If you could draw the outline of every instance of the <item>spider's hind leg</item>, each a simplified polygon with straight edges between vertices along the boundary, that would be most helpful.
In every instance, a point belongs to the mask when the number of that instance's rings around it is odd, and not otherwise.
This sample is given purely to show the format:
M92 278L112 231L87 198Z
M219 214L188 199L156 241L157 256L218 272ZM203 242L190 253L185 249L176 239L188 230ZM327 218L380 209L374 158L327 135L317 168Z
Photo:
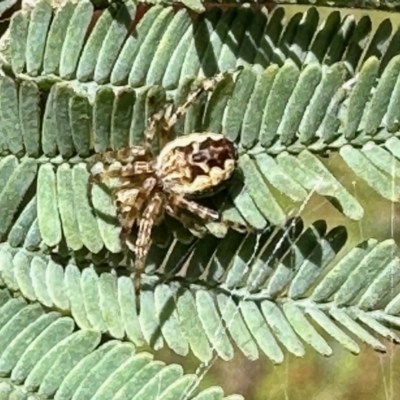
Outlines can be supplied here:
M142 216L139 218L138 223L139 228L135 245L133 249L135 253L134 274L133 281L137 296L140 292L141 275L145 268L146 258L150 249L151 243L151 234L153 227L163 211L164 199L161 194L156 193L150 201L144 211Z
M216 222L220 220L220 216L218 212L210 208L201 205L193 201L187 199L182 197L177 200L176 205L183 208L192 213L196 215L203 220L210 221L214 221Z

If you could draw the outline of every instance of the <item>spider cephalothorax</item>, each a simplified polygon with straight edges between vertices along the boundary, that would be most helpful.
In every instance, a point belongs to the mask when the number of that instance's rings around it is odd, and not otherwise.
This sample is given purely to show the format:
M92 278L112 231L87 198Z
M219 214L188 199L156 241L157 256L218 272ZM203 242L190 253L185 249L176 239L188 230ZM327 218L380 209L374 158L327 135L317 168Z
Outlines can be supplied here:
M166 213L179 220L187 228L195 234L202 235L204 231L200 231L192 216L207 222L214 221L221 221L220 214L216 211L198 204L195 199L199 197L210 196L221 188L233 174L236 166L237 153L234 144L221 134L208 132L194 133L179 137L171 141L166 140L173 125L193 100L194 96L188 102L167 119L164 114L157 115L153 118L147 131L144 146L136 146L104 153L98 157L96 162L91 169L92 180L106 183L112 177L117 181L113 194L121 227L121 240L136 256L134 268L135 272L135 286L139 290L140 277L151 242L151 232L154 225L158 224ZM165 143L157 157L152 154L151 143L157 130L155 125L164 119L161 130ZM135 244L130 242L129 236L135 225L138 230ZM205 90L201 87L198 91Z

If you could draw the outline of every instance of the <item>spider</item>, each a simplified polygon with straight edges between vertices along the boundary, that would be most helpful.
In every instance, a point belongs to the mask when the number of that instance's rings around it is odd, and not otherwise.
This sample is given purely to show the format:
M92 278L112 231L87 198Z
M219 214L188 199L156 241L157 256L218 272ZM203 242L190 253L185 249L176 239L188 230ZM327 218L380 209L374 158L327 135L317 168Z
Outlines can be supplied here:
M168 141L174 125L200 95L214 87L221 77L203 81L188 97L185 103L173 113L170 109L164 108L149 119L143 146L134 146L106 152L97 156L90 172L92 182L104 184L114 178L118 182L112 194L117 208L121 232L120 237L122 244L135 254L135 260L133 268L135 291L139 294L141 274L144 270L146 257L151 246L151 233L154 226L160 223L166 213L178 220L193 233L200 236L206 233L195 224L195 217L206 222L221 222L240 231L240 228L231 223L223 220L218 212L197 203L196 198L210 196L221 189L235 171L237 159L237 152L234 144L227 138L221 134L209 132L188 134ZM154 155L151 147L157 131L160 131L161 150L157 156ZM132 243L128 237L135 226L138 228L136 242Z

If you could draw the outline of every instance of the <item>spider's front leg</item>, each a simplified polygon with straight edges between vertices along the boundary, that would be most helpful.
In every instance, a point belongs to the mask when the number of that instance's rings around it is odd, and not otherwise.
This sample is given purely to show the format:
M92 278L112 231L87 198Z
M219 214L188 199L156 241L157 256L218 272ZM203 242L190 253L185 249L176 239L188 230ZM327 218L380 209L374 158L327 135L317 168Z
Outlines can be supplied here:
M157 152L165 146L171 139L171 130L168 125L168 121L170 116L172 112L172 106L171 102L167 102L161 109L154 114L148 119L147 126L145 132L145 146L148 151L151 152L155 137L159 138L159 142L157 144L156 142Z
M128 181L132 180L132 177L142 176L146 176L150 175L153 171L153 166L152 162L148 161L135 161L131 163L123 165L119 160L115 160L109 164L105 164L101 161L99 161L92 166L90 170L90 178L91 182L98 182L98 183L107 181L109 179L115 178L119 178L123 181Z
M194 84L194 88L190 91L186 100L183 104L177 107L176 111L169 116L166 121L166 125L165 130L170 131L180 118L184 116L192 104L194 104L200 97L203 93L213 91L221 81L226 78L230 74L227 72L223 72L209 78L204 78Z
M141 162L145 162L151 159L150 155L144 147L138 146L134 146L130 147L126 147L116 150L108 151L94 155L87 165L90 172L90 179L91 183L96 182L102 182L106 178L118 177L123 165L129 166L140 160Z
M133 146L129 147L124 147L120 149L110 151L103 153L102 159L107 163L111 163L117 160L124 164L130 164L139 159L147 158L148 154L146 148L139 146Z
M139 159L145 160L150 158L148 152L146 148L141 146L133 146L129 147L124 147L120 149L107 151L97 154L92 157L91 164L94 165L99 162L110 165L117 161L118 161L122 164L130 164Z
M210 78L204 78L200 81L195 83L193 90L190 91L186 100L182 105L178 106L174 112L172 103L168 103L157 112L149 119L145 133L145 144L146 148L150 148L153 141L158 133L160 137L160 149L170 140L172 129L179 119L186 114L191 105L195 103L203 93L214 90L218 84L220 82L228 75L228 71L223 73L220 73Z

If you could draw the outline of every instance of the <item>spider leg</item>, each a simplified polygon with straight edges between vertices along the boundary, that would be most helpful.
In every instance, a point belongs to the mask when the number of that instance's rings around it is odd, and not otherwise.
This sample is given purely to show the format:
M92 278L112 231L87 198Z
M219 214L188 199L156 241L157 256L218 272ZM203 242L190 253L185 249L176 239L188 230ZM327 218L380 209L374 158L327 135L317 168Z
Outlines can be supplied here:
M190 92L184 104L180 105L173 113L173 105L169 102L163 107L148 120L148 124L145 133L145 147L149 149L159 130L160 144L161 149L169 139L169 135L171 134L172 128L177 122L187 111L192 104L204 93L213 90L218 84L221 81L227 76L227 72L226 72L215 75L215 77L203 79L195 84L195 88Z
M133 184L132 187L115 188L114 193L115 199L115 203L118 209L118 217L121 228L120 239L123 245L124 245L128 237L137 218L138 211L140 208L140 203L136 200L138 200L139 190Z
M138 225L139 225L138 234L135 245L135 255L136 257L134 267L134 285L136 293L140 293L140 280L142 272L144 271L146 258L151 245L151 232L156 221L162 212L165 200L160 193L156 193L145 209L142 216L139 220Z
M126 180L131 180L133 176L138 175L142 176L151 174L153 171L153 167L151 162L145 161L136 161L131 164L123 165L119 162L115 161L110 165L105 164L101 161L99 161L93 165L90 170L90 182L102 182L108 180L106 179L118 178L123 181Z
M121 169L127 166L131 169L131 165L137 162L146 163L151 159L151 156L145 148L140 146L134 146L130 147L125 147L118 150L108 151L94 155L88 164L88 168L91 173L90 180L92 183L101 181L106 176L110 178L119 176Z
M141 186L138 186L138 182L134 180L127 180L127 184L118 187L114 189L113 193L117 207L118 207L120 216L119 218L122 229L120 237L122 242L124 243L129 235L138 215L142 209L145 202L151 192L154 188L156 183L155 179L150 177L141 182Z
M188 200L183 197L179 197L181 198L176 199L176 205L180 207L184 208L190 212L200 217L201 219L209 221L218 221L220 220L220 216L218 212L207 207L201 205L193 201Z
M202 237L207 233L207 229L201 226L196 225L195 220L189 216L183 213L182 210L175 206L173 206L169 204L168 203L165 207L165 211L171 216L174 218L179 220L185 228L189 230L192 234L198 237Z
M170 139L171 131L169 126L168 121L172 112L172 104L168 101L159 111L154 114L148 119L148 123L145 132L145 147L151 151L153 143L155 137L159 138L158 147L158 152Z
M227 75L227 71L223 73L220 73L210 78L203 79L195 85L194 89L190 92L185 102L177 108L175 112L168 118L167 123L165 129L169 132L171 129L183 115L185 115L191 105L196 102L203 93L213 90L217 87L218 83L222 81Z
M177 205L184 208L190 212L196 215L202 219L208 222L220 222L232 229L240 233L244 233L249 232L250 229L234 222L223 219L218 212L207 207L205 207L193 201L191 201L181 197L177 201Z
M162 107L162 108L148 119L147 127L145 131L145 139L146 145L148 148L151 144L157 132L157 129L161 121L165 119L166 107Z
M123 164L133 163L136 159L140 158L144 158L148 159L149 155L145 147L139 146L132 146L130 147L124 147L120 149L116 150L112 150L97 154L93 158L93 163L100 161L106 164L112 164L117 160Z
M132 164L128 165L122 167L120 176L125 177L131 176L134 175L142 175L151 174L153 171L153 167L152 163L145 161L137 161Z

